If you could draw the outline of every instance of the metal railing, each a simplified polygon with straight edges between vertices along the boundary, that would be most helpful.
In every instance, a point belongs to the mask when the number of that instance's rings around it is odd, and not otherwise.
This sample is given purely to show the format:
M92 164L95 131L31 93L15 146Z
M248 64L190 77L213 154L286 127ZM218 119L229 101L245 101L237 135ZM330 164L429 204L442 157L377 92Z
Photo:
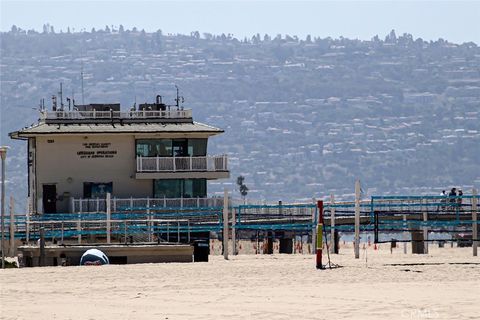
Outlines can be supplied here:
M192 118L192 112L191 108L186 110L151 110L129 111L80 111L76 110L72 111L45 111L41 112L41 117L44 121L46 119L67 120L96 119L149 119L162 118L169 119L188 118Z
M194 208L217 207L223 207L223 198L111 198L110 208L113 212L117 212L133 210L136 208L147 208L151 209L164 208ZM79 199L71 198L70 212L75 213L79 213L106 212L106 198Z
M227 155L218 155L214 156L203 156L197 157L193 156L185 157L147 157L137 156L137 172L166 172L207 171L211 172L224 171L228 171L228 160Z

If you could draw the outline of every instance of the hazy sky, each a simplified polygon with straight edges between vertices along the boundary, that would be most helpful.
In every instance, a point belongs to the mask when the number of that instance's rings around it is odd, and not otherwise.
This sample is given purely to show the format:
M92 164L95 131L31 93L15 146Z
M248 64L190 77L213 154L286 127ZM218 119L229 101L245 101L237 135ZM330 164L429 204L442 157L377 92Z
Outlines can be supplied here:
M31 29L42 30L43 24L48 23L54 26L56 31L70 27L76 30L96 28L122 24L127 28L135 27L149 31L160 29L165 33L179 33L188 34L192 31L208 32L216 34L231 33L236 37L252 36L257 33L275 35L279 33L299 36L303 39L307 34L323 37L337 37L342 36L350 38L369 39L377 34L382 38L393 28L398 35L406 32L426 40L434 40L441 38L458 43L472 41L480 44L480 1L290 1L235 1L231 0L219 1L51 1L8 1L0 0L1 8L1 31L9 30L13 24L23 29Z

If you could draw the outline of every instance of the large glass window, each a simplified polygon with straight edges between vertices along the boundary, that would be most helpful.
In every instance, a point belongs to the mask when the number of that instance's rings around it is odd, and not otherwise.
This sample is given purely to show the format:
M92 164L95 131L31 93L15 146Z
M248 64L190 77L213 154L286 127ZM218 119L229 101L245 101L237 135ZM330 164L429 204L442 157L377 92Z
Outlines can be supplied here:
M172 139L143 139L136 141L136 152L137 156L150 157L162 156L166 157L170 157L173 155L172 146Z
M188 139L188 151L189 155L194 156L206 156L207 150L207 139Z
M154 197L159 198L181 198L183 193L183 181L179 179L158 179L160 180L155 180L154 185Z
M154 197L159 198L195 198L199 197L202 198L206 197L206 179L159 179L154 181Z
M206 156L207 152L207 139L199 139L196 138L192 139L142 139L136 140L136 155L144 157L154 157L158 156L163 157L170 157L175 156L179 157L192 156Z

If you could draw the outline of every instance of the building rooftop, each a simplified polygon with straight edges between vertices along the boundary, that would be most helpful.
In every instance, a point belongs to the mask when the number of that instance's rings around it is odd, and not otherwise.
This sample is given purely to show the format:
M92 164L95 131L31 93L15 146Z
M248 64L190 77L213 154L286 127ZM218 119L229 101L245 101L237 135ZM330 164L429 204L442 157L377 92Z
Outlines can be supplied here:
M148 133L204 133L210 135L215 135L225 132L221 129L197 122L182 123L184 122L174 123L144 122L139 123L135 122L131 123L61 123L53 124L42 122L9 134L12 139L24 139L30 137L41 135L77 134L117 134Z
M52 110L46 110L42 101L41 105L40 118L38 123L9 134L12 139L24 139L35 136L42 135L77 134L113 134L158 133L203 133L207 135L214 135L225 132L223 130L204 124L193 121L191 109L185 109L179 104L184 99L177 94L176 105L167 105L162 102L161 96L157 94L155 103L148 103L140 104L137 110L135 106L128 110L122 111L119 103L100 103L84 105L78 105L74 103L72 109L68 98L68 111L62 102L58 108L56 96L52 98L53 102Z

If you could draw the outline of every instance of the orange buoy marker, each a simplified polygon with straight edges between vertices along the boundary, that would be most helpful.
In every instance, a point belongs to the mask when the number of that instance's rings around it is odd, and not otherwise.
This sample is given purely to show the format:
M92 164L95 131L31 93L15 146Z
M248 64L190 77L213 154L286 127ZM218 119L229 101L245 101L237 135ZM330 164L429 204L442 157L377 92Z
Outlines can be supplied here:
M321 201L317 201L317 203L319 219L317 227L317 241L316 246L317 244L316 255L316 268L319 269L323 269L322 260L323 235L323 201L319 200Z

